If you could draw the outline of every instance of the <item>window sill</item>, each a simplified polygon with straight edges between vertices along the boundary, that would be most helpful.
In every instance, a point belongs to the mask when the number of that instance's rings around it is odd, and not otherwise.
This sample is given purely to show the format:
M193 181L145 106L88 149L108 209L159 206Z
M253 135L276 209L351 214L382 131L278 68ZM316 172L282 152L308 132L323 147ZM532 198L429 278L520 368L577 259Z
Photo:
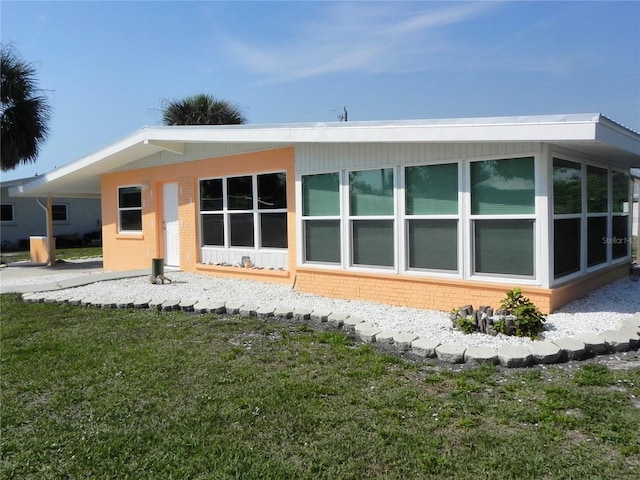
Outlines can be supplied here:
M133 232L129 233L123 232L119 232L121 233L116 234L115 238L118 240L143 240L145 235L141 232Z

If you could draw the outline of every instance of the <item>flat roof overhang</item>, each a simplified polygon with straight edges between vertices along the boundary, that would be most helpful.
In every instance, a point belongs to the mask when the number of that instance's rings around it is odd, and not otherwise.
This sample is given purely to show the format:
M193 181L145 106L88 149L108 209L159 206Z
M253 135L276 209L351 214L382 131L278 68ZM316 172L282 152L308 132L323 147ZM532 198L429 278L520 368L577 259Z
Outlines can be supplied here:
M640 135L599 114L573 114L567 115L428 120L260 125L198 126L174 126L146 127L102 149L32 180L10 189L10 196L100 197L100 176L121 168L130 163L163 150L181 154L185 152L185 144L194 143L260 144L289 145L316 143L415 143L419 144L438 143L504 143L539 142L567 148L592 156L602 158L625 167L640 167Z

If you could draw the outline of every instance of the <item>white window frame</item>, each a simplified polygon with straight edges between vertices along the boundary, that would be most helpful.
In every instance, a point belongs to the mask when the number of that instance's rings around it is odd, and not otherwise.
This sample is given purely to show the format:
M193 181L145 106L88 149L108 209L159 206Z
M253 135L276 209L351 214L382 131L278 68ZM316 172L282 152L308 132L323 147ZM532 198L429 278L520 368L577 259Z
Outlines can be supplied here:
M53 203L52 206L52 211L51 213L53 218L53 209L56 207L64 207L64 214L65 218L63 219L58 219L60 220L53 219L54 224L66 224L70 223L69 216L69 207L68 203Z
M198 179L198 213L199 217L198 226L200 248L205 249L244 251L264 251L285 252L289 249L288 238L286 247L262 247L261 215L266 213L283 214L287 217L288 207L273 209L259 208L258 187L258 177L271 174L287 174L286 170L275 170L256 173L211 177L203 177ZM228 199L228 178L252 177L252 209L230 209ZM253 246L243 246L231 245L230 214L252 214L253 226ZM222 210L201 210L201 194L200 183L207 180L222 180ZM207 245L203 243L202 226L202 215L222 215L224 232L223 239L224 245ZM287 187L285 187L285 196L287 193Z
M125 235L138 235L143 233L142 224L142 212L144 201L143 203L142 194L143 189L142 185L137 184L133 185L125 185L117 187L117 193L116 191L117 199L118 223L118 233ZM120 190L127 188L138 188L140 195L140 207L120 207ZM126 211L135 211L140 210L141 222L141 226L140 230L123 230L121 222L121 212Z
M319 266L330 269L343 269L345 266L345 262L343 238L344 214L344 171L340 170L333 170L329 171L317 172L301 175L298 177L296 198L300 200L296 206L297 211L301 212L299 226L300 224L301 240L299 243L298 254L299 264L307 266ZM303 177L318 175L326 175L329 174L338 174L338 196L339 210L337 215L304 215L303 182ZM337 221L339 224L339 262L332 262L310 261L306 260L306 222L323 221Z
M538 165L540 161L540 155L533 153L519 153L514 155L504 155L478 158L465 161L466 190L467 196L466 202L468 240L465 244L469 253L467 265L467 278L474 280L505 282L512 283L516 280L521 285L540 285L540 268L538 254L540 248L539 221L538 215L540 209L537 199L540 194L540 177ZM479 162L522 159L533 158L534 186L534 212L530 214L472 214L472 201L471 168L472 164ZM476 259L475 232L476 222L484 220L532 220L533 248L533 256L532 260L533 270L533 275L521 275L501 273L487 273L475 271Z
M398 194L399 190L398 166L392 165L381 166L362 168L353 168L345 170L343 178L343 201L341 202L343 206L343 221L342 225L343 239L345 239L343 251L343 263L347 264L349 270L377 273L399 273L399 254L398 249L399 241L398 237L399 213L398 209L399 207ZM393 173L393 213L389 215L351 215L349 174L353 172L359 172L381 170L390 169ZM358 221L367 221L369 220L378 221L392 221L393 252L393 266L355 264L353 260L354 254L353 227L354 223ZM349 228L344 228L345 224Z
M435 163L403 164L400 168L400 183L401 187L398 192L399 214L400 233L401 237L399 244L403 246L400 253L402 273L408 275L423 276L427 273L429 277L462 278L464 253L462 211L463 198L461 185L463 178L464 162L459 160L439 161ZM457 164L457 214L406 214L406 169L413 167L422 167L437 166L447 164ZM455 220L457 224L457 270L413 268L409 264L409 220Z

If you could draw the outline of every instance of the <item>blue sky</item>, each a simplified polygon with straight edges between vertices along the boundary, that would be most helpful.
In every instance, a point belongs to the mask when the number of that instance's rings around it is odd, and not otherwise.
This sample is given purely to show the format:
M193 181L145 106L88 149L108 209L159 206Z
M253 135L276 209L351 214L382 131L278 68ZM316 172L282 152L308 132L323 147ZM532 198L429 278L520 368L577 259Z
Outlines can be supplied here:
M336 121L346 106L350 121L599 112L636 131L640 131L640 1L503 2L419 1L224 2L220 1L66 1L0 1L1 43L12 43L22 58L35 64L40 88L45 89L53 109L49 137L37 162L2 174L2 180L26 177L69 163L148 125L161 125L161 101L205 92L240 105L251 124Z

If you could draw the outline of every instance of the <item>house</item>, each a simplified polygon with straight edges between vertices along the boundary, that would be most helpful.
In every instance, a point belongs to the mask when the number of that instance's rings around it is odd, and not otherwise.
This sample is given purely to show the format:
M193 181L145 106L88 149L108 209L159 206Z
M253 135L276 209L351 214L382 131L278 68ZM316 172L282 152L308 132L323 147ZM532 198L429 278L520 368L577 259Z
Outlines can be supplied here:
M599 114L562 115L436 120L270 125L147 127L107 147L13 190L19 196L102 195L104 268L110 270L149 268L153 258L164 258L166 264L190 272L285 283L301 291L329 296L445 310L465 304L496 306L507 290L517 286L547 313L593 289L628 274L630 265L631 213L631 168L640 167L640 135Z
M30 198L10 196L9 190L21 188L23 184L40 180L41 176L0 182L1 199L0 222L0 243L3 249L28 249L30 236L45 236L47 232L47 211L46 198ZM96 198L89 198L57 197L52 199L51 216L53 227L53 234L56 238L59 246L81 243L85 240L85 236L90 236L101 229L101 206L98 192Z

